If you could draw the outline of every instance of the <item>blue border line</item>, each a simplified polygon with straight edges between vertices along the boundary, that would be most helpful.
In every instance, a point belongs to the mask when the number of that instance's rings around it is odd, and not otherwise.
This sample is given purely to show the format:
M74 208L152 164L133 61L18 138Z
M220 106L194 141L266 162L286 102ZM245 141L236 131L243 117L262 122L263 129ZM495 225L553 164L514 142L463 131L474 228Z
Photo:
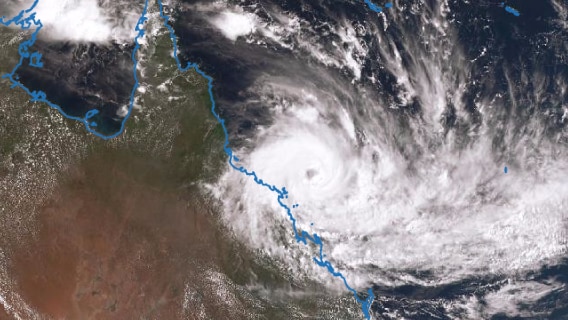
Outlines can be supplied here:
M2 75L2 78L6 78L10 80L11 84L11 88L19 88L25 91L31 98L31 102L40 102L45 103L52 108L57 110L65 117L72 120L78 121L84 124L87 131L101 138L106 140L114 138L121 134L124 130L126 122L129 118L133 109L135 94L139 86L137 71L138 62L136 58L136 53L140 48L139 39L145 35L145 31L142 27L147 20L147 12L149 0L145 0L145 4L143 12L136 25L135 30L137 34L134 41L135 46L132 52L131 58L134 64L133 69L133 75L135 82L131 92L128 111L121 123L120 130L113 134L107 135L97 132L94 128L98 125L94 122L90 122L91 118L100 112L95 109L89 110L84 117L80 117L72 116L63 111L61 107L53 103L48 100L45 92L41 91L32 91L20 82L16 73L27 59L31 66L40 68L44 66L40 60L42 55L37 52L30 53L30 48L35 44L38 34L43 27L42 22L36 18L36 13L32 12L40 1L35 0L31 7L22 11L12 19L6 21L4 16L0 18L0 24L6 26L15 25L19 26L22 30L29 30L35 27L30 39L22 42L19 46L18 50L20 57L18 64L13 69L10 73Z
M520 11L516 9L505 4L505 2L501 2L500 5L502 7L506 10L505 11L517 17L519 17L521 15Z
M222 126L224 134L224 143L223 148L228 157L229 164L233 169L253 178L255 183L268 189L276 194L279 205L285 210L290 221L291 221L296 241L307 245L309 241L319 247L319 256L312 259L316 264L327 269L327 271L335 277L341 279L346 288L352 293L357 302L361 304L361 307L366 319L371 319L370 310L371 305L375 297L371 287L367 290L368 297L364 299L360 298L358 292L349 285L344 275L340 272L335 270L331 263L325 259L325 255L323 252L323 243L320 237L316 233L310 234L305 231L299 232L297 225L297 221L292 212L292 209L286 205L283 201L288 198L288 192L284 187L280 188L266 182L257 175L255 171L251 171L234 163L240 160L234 155L232 150L229 146L229 135L224 121L216 111L216 105L213 93L213 78L201 70L196 63L188 63L184 68L181 64L178 53L177 37L173 28L169 23L170 18L164 13L162 0L157 0L159 5L160 17L164 20L163 24L168 30L172 43L174 52L174 56L178 69L183 72L193 69L208 81L208 91L211 103L211 111L215 118Z
M224 136L224 143L223 148L228 157L228 163L234 169L248 176L253 178L254 182L268 189L276 194L279 205L285 210L292 225L296 241L307 245L309 241L319 247L319 256L312 258L316 264L327 269L332 276L339 278L361 306L366 319L371 319L370 308L375 297L371 287L367 292L367 298L361 298L356 290L349 285L344 275L333 267L330 261L326 260L323 251L323 243L321 239L316 233L310 234L305 231L299 232L296 219L291 210L283 201L288 198L288 192L284 187L280 188L266 182L257 175L255 171L251 171L234 163L239 161L229 146L229 135L224 121L216 111L216 105L213 93L213 78L204 72L194 63L188 63L184 68L179 60L177 40L174 29L169 23L170 19L164 12L162 0L157 0L159 6L160 16L163 20L163 24L168 30L172 42L176 64L179 71L183 72L193 69L208 81L208 91L211 104L211 112L223 128ZM139 80L137 74L138 61L135 55L140 48L139 39L145 35L144 24L148 19L147 14L149 0L145 0L144 11L139 19L135 29L138 33L135 39L135 45L131 57L134 64L133 75L135 82L131 92L130 101L127 115L122 120L120 130L112 135L104 135L91 128L96 127L96 123L88 121L99 112L95 109L88 111L84 117L75 117L64 112L61 107L47 100L46 94L41 91L31 91L18 81L16 73L27 59L32 67L42 68L40 52L29 53L29 49L36 42L39 31L43 28L43 24L36 18L36 14L32 12L40 0L35 0L30 8L22 11L11 20L4 21L5 17L0 18L0 24L5 26L18 25L23 30L30 30L32 26L36 27L30 39L21 43L19 47L20 60L11 72L1 77L9 79L12 83L11 88L20 88L30 95L32 102L42 102L57 110L66 118L82 122L85 126L87 131L105 140L115 138L124 131L125 123L129 118L133 108L135 93L139 86ZM381 12L382 8L373 4L368 0L364 0L373 11ZM392 6L388 2L386 8ZM297 203L293 208L298 207Z
M315 233L311 235L305 231L299 232L297 226L297 221L292 212L291 208L286 205L283 201L288 198L288 192L284 187L280 188L266 182L257 175L255 171L250 171L243 166L239 166L234 163L239 161L229 146L229 137L225 122L216 111L216 105L213 93L213 78L205 73L194 63L189 63L184 67L182 67L178 54L177 38L174 29L169 23L169 17L164 14L162 0L157 0L159 5L161 18L164 20L164 25L169 31L174 49L174 57L179 70L182 71L193 69L208 81L208 91L212 105L211 112L222 126L225 138L224 141L224 152L229 156L229 163L232 168L248 176L253 178L254 182L268 189L276 194L279 205L285 210L292 225L296 241L307 245L309 241L319 247L319 256L312 259L321 267L325 267L329 273L336 277L341 279L345 286L353 295L357 302L361 304L362 310L366 319L371 319L370 312L370 308L375 297L371 287L367 290L368 297L365 299L360 298L358 292L349 285L344 275L340 272L335 270L331 263L325 259L325 254L323 254L323 243L320 237Z
M377 5L370 0L364 0L365 4L367 5L369 9L377 13L379 13L383 12L383 7ZM387 2L384 6L384 8L390 8L394 5L390 2Z
M115 138L124 131L125 125L131 114L134 103L136 91L139 86L137 71L138 61L135 56L140 48L139 39L145 35L143 26L148 19L147 15L149 0L145 0L143 12L136 25L135 30L137 34L134 40L135 44L131 57L133 64L133 75L135 82L132 89L127 113L121 122L120 130L111 135L104 135L91 128L98 125L94 122L89 122L92 117L98 114L98 110L94 109L88 111L83 118L69 115L63 111L61 107L49 101L43 91L31 91L18 81L17 71L27 59L31 67L43 68L41 60L42 55L38 52L30 53L29 49L35 44L37 37L43 26L40 20L36 19L36 13L32 13L40 0L35 0L31 7L22 11L12 19L5 21L5 17L0 17L0 24L5 26L16 25L23 30L30 30L35 25L35 29L30 38L20 44L18 50L20 58L18 63L11 72L1 77L10 79L11 88L21 88L30 96L32 102L42 102L57 110L66 118L82 122L85 126L87 131L105 140ZM211 103L211 112L223 128L224 136L223 150L228 156L228 163L234 169L248 176L253 178L254 182L268 189L276 194L279 205L285 210L292 225L296 241L307 245L309 241L319 247L319 256L312 259L316 264L327 269L332 276L339 278L361 306L366 319L371 319L370 308L375 297L372 288L368 288L366 299L360 298L358 292L349 285L344 275L340 272L335 270L330 261L326 260L323 251L323 243L321 239L316 233L310 234L303 230L300 234L297 225L297 221L291 210L283 201L288 198L288 192L284 187L279 188L260 179L255 171L251 171L234 163L239 161L229 146L229 135L224 121L216 111L216 105L213 93L213 78L201 70L196 63L188 63L184 68L181 64L178 53L177 37L173 28L169 23L170 19L164 12L162 0L157 0L159 7L160 16L163 20L163 24L168 30L172 42L176 64L179 71L184 72L193 69L208 81L208 91ZM369 9L377 13L384 12L382 7L375 4L370 0L363 0ZM516 16L520 15L519 11L508 6L503 1L501 5L508 12ZM388 1L384 6L384 8L390 8L394 5ZM505 173L507 173L507 167L505 167ZM297 204L291 208L297 208Z

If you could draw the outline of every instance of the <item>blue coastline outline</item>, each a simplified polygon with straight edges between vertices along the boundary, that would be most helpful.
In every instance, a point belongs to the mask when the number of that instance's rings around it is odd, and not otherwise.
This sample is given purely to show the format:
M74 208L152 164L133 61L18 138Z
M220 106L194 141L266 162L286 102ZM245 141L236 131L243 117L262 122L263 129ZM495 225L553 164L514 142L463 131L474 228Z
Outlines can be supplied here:
M99 112L95 109L90 110L82 117L72 116L63 111L61 107L53 103L48 100L45 92L41 91L32 91L20 82L16 73L23 64L27 60L30 66L38 68L42 68L41 53L37 52L30 53L30 48L35 44L37 37L43 26L40 20L36 18L36 13L32 12L40 1L35 0L31 7L22 11L12 19L5 21L5 16L0 17L0 24L6 26L17 25L23 30L29 30L35 27L30 39L23 41L19 46L18 50L20 57L19 61L10 73L2 75L2 78L7 78L11 83L11 88L19 88L26 92L31 98L31 102L39 102L44 103L61 113L64 117L83 123L87 131L101 138L106 140L114 138L120 135L124 130L126 122L130 116L134 103L135 93L139 86L137 71L138 62L136 58L136 53L140 48L139 39L144 36L145 32L143 28L144 23L148 20L147 13L149 0L145 0L145 4L143 12L136 25L135 30L137 34L134 41L135 46L132 52L131 58L134 64L133 71L133 75L135 82L131 92L127 115L121 121L120 129L112 135L105 135L93 129L97 127L97 123L90 119Z
M296 241L307 245L308 241L318 246L319 250L319 256L312 259L318 265L325 268L333 276L341 279L346 288L352 293L357 302L361 304L362 311L366 319L371 319L370 311L371 305L375 297L371 287L367 292L367 298L361 298L356 290L349 285L344 275L340 272L335 270L331 263L325 259L325 255L323 252L323 243L320 237L316 233L310 234L304 230L300 233L297 226L297 220L294 216L291 208L284 203L288 196L288 192L285 187L279 188L274 185L270 184L259 178L255 171L251 171L242 166L235 164L240 159L234 155L232 150L229 146L229 135L224 121L216 111L216 105L213 93L213 78L208 75L201 70L196 63L188 63L184 68L181 63L178 54L177 37L173 28L169 23L169 17L164 13L162 0L157 0L159 6L160 16L163 20L163 25L168 29L172 42L174 53L173 55L179 70L183 72L188 70L193 69L208 81L208 91L211 103L211 111L215 118L222 126L224 134L224 143L223 148L228 157L229 165L235 170L253 178L254 182L276 194L278 203L286 212L289 219L292 223L294 234ZM292 206L297 208L297 204Z
M521 12L516 9L505 4L505 2L501 2L500 5L502 7L504 7L505 11L509 13L515 15L513 16L519 17Z
M335 270L331 262L325 259L326 255L323 252L323 241L316 233L310 234L304 230L298 231L297 221L290 207L283 202L289 197L285 187L279 188L264 181L256 173L236 164L239 160L229 146L229 135L224 121L216 111L216 105L213 93L213 78L202 71L196 63L188 63L185 67L181 64L178 53L177 37L173 28L169 23L170 17L165 14L162 0L157 0L160 16L163 20L163 24L168 30L172 43L174 54L173 54L178 70L184 72L192 69L208 81L208 91L211 103L211 112L222 127L224 134L224 143L223 148L228 157L228 163L235 170L253 178L254 182L276 194L278 203L285 211L292 225L296 241L306 245L310 242L318 247L319 255L312 259L317 265L324 268L334 277L339 278L361 306L362 311L366 319L371 319L370 309L375 297L371 287L367 290L367 298L361 298L358 292L348 284L346 277L340 272ZM35 0L30 8L22 11L12 19L5 21L5 17L0 17L0 24L6 26L17 25L23 30L29 30L34 26L36 27L29 39L22 42L19 47L20 60L10 73L3 75L2 78L8 78L12 84L11 88L19 88L25 91L31 98L31 102L42 102L57 110L66 118L78 121L84 124L88 132L106 140L116 137L124 131L124 126L132 111L136 91L139 86L139 80L137 74L138 61L135 55L140 48L139 39L145 35L143 26L148 19L147 15L149 0L145 0L144 10L134 29L138 32L134 40L135 44L131 57L134 65L133 74L135 81L131 94L128 112L122 120L120 130L112 135L105 135L93 130L98 125L90 119L97 114L98 110L94 109L87 112L84 117L75 117L64 112L61 107L49 101L45 93L41 91L31 91L18 81L16 73L27 59L31 66L40 68L44 66L39 52L30 53L29 50L37 40L37 36L43 25L33 12L40 0ZM365 0L370 9L376 12L382 12L382 8L375 5L369 0ZM388 8L393 4L388 3L384 6ZM296 208L300 205L296 204L291 207Z
M383 7L380 6L376 4L370 0L364 0L365 4L367 5L369 9L375 12L379 13L383 12ZM387 2L384 6L384 8L390 8L394 5L390 2Z

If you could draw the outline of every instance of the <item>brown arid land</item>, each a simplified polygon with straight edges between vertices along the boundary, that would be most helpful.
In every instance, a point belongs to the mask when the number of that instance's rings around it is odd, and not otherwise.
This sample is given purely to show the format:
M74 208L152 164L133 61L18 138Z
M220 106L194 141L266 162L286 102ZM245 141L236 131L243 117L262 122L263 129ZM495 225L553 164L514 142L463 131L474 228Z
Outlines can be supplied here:
M167 35L163 33L142 50L146 76L140 82L147 90L139 95L136 108L123 134L116 139L102 140L87 133L82 124L66 119L56 111L40 103L31 103L23 92L10 89L7 80L0 81L0 220L0 319L166 319L351 319L353 312L359 317L358 307L350 296L330 296L315 284L295 279L277 267L277 262L260 257L241 244L220 221L216 202L202 190L201 184L213 182L225 167L222 149L223 133L211 113L205 80L192 71L180 75L169 55L171 44ZM17 45L27 34L0 28L0 73L4 74L16 61Z

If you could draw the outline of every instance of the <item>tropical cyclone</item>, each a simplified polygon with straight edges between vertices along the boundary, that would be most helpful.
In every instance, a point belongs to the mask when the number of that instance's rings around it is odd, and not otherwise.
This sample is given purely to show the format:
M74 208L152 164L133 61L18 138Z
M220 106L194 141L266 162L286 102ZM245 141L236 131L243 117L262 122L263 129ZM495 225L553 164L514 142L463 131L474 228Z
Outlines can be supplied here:
M506 13L500 3L485 0L475 5L462 1L395 1L389 11L375 13L362 1L305 1L298 3L275 1L182 1L173 23L183 58L196 63L215 79L214 93L220 115L224 118L239 164L253 171L265 182L290 191L285 201L298 221L298 229L322 236L326 258L360 291L372 285L378 298L371 310L393 318L435 314L437 318L487 318L497 314L535 316L551 314L554 310L543 306L565 303L556 294L567 289L561 274L566 266L566 218L568 165L565 121L567 110L566 6L558 1L514 5L523 15L519 18ZM131 75L124 43L132 15L110 10L115 3L84 1L78 10L68 10L74 2L57 2L57 6L38 7L39 18L45 19L47 35L38 41L38 49L55 72L40 73L31 66L21 71L21 81L39 87L62 85L70 107L87 98L101 98L109 119L117 116L133 84L117 75ZM224 221L244 242L267 253L301 276L311 277L336 289L342 284L313 262L312 249L295 246L289 219L274 195L249 177L229 168L212 189L221 204ZM59 33L60 23L84 16L83 8L91 8L97 18L68 33ZM73 65L67 70L55 57L67 49ZM86 81L72 77L56 78L65 71L94 75ZM124 7L136 13L137 5ZM74 41L70 50L66 41ZM99 27L101 34L91 32Z
M565 45L566 27L562 20L567 8L557 0L537 5L514 4L523 15L519 18L505 12L499 3L466 4L461 1L397 1L391 10L375 15L358 2L333 3L305 1L300 5L248 1L241 4L201 3L188 5L178 19L192 22L193 27L178 20L178 28L198 41L185 48L185 56L202 61L225 89L218 91L221 110L232 110L228 128L237 136L245 119L255 119L237 153L244 167L251 168L266 181L289 191L288 205L292 208L300 229L321 235L327 257L359 290L374 284L378 295L410 291L416 303L396 302L403 310L394 318L416 312L434 312L442 318L458 312L464 317L479 318L505 312L509 316L538 314L522 306L540 303L566 287L552 272L539 274L542 280L531 281L529 276L553 264L561 271L567 250L566 219L568 169L565 122L567 97ZM269 194L248 178L228 170L213 190L222 200L226 221L243 240L285 262L291 269L335 287L334 280L308 261L313 252L299 253L293 245L285 213ZM229 83L229 69L217 69L235 60L248 68L238 73L245 83ZM507 299L517 289L525 293L523 300L499 309L497 301ZM248 27L238 36L223 26L232 24L231 19L247 21ZM424 297L435 297L437 302L421 302ZM237 96L227 94L233 85ZM206 53L215 46L215 54Z

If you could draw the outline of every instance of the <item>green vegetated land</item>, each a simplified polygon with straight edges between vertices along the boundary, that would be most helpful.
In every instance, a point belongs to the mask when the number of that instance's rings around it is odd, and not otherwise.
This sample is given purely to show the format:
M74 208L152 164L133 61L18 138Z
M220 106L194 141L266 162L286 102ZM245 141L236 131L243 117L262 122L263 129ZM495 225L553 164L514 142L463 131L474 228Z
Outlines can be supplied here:
M191 70L181 75L170 56L172 42L163 29L161 34L141 50L141 84L146 90L138 94L136 106L123 134L116 139L105 141L87 133L82 124L66 119L48 106L30 102L21 90L10 90L7 80L0 80L0 220L2 231L0 241L4 270L0 270L0 291L19 312L25 313L19 304L26 303L39 313L56 318L72 318L245 319L342 319L359 318L358 308L349 295L334 297L312 283L301 283L278 269L274 262L253 253L231 237L229 231L219 223L215 202L202 191L200 184L214 181L225 167L222 129L211 113L206 80ZM17 61L17 46L27 33L0 28L0 73L5 74ZM158 22L149 24L148 28L159 28Z

